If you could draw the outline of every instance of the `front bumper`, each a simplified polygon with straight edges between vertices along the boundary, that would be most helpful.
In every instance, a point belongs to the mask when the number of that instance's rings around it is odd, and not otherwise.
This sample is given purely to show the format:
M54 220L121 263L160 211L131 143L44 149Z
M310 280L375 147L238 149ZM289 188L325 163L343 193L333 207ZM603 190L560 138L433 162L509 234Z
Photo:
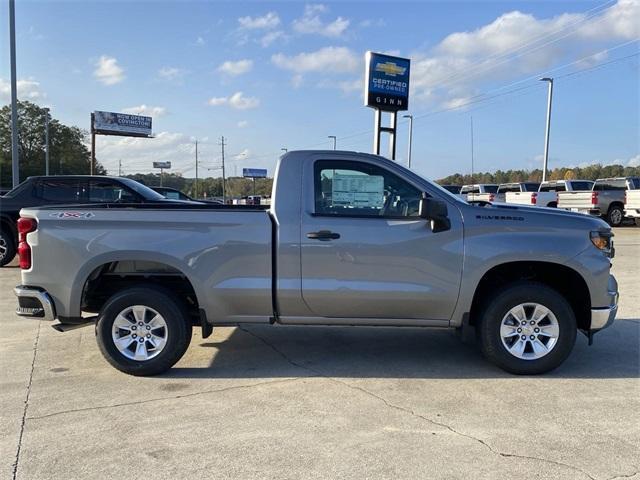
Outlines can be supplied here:
M594 308L591 309L591 320L590 331L595 332L610 326L614 320L617 312L619 295L617 281L613 275L609 275L608 288L607 292L610 299L610 304L608 307Z
M48 293L44 289L37 287L19 285L14 288L14 292L18 299L18 306L15 313L20 316L34 318L39 320L52 321L56 318L55 306L53 301Z

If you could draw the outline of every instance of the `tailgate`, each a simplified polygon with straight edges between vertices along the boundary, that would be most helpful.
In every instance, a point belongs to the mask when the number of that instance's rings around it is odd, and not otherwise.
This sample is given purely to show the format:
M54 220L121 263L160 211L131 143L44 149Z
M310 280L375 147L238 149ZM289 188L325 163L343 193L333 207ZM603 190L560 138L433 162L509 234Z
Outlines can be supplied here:
M579 192L558 192L558 208L581 210L588 210L593 208L592 201L592 191L581 191Z
M640 210L640 190L626 190L626 199L625 208L629 210Z
M507 192L505 196L505 202L510 203L528 205L532 205L531 197L533 192Z

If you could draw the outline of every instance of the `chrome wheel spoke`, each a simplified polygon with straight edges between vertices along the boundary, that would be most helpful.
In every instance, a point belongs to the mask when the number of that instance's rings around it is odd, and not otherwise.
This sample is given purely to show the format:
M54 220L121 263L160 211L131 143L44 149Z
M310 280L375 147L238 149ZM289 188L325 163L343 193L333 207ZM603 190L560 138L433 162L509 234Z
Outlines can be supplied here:
M503 345L508 352L517 358L523 360L536 360L546 355L555 347L560 333L558 320L549 308L541 304L533 302L527 302L512 307L504 316L500 325L499 333Z
M144 305L132 305L121 311L114 320L112 326L112 339L115 346L122 355L129 359L142 362L150 360L159 354L166 345L169 333L167 323L161 314L152 308ZM150 318L149 322L145 322L145 318Z

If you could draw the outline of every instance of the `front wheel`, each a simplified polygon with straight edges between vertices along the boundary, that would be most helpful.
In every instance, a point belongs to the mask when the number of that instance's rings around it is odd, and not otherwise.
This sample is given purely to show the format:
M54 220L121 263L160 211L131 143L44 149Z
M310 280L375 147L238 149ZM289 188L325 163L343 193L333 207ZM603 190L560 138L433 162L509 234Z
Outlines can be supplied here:
M541 374L555 369L568 357L575 343L577 328L573 310L563 296L548 286L533 282L524 282L502 289L493 299L488 301L481 316L478 331L481 350L487 359L510 373L519 374Z
M100 313L96 328L97 341L102 354L113 367L127 374L138 376L146 376L159 374L168 370L183 356L191 340L192 326L186 309L170 292L153 286L147 287L134 287L114 294L105 304Z

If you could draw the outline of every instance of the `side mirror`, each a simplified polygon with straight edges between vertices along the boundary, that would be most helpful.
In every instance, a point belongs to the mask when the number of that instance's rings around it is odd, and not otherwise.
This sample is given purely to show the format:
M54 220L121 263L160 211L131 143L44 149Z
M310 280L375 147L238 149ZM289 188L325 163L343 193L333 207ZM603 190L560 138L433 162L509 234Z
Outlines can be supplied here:
M448 217L448 213L447 204L443 201L428 197L424 193L423 196L420 200L419 209L419 216L424 219L431 221L431 228L434 233L450 229L450 221Z

